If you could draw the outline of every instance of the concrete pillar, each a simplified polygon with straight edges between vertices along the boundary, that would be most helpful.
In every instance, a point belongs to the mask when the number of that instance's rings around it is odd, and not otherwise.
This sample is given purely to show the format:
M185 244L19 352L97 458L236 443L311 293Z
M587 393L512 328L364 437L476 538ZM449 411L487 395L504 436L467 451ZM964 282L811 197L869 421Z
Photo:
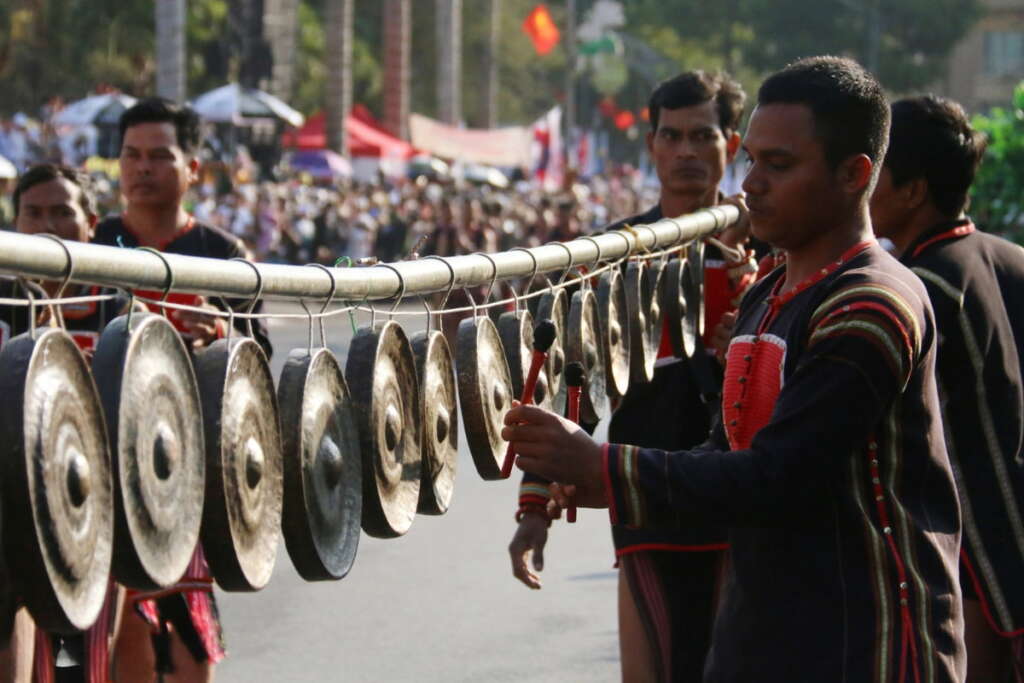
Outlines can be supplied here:
M485 82L481 92L483 98L482 109L482 125L487 128L497 128L499 117L498 107L499 75L500 21L501 15L501 0L489 0L487 21L489 21L487 43L484 56L484 64Z
M343 154L347 154L347 137L345 129L345 120L351 111L352 103L352 66L353 10L354 0L328 0L326 11L326 29L328 78L325 105L327 144L329 148Z
M411 0L384 0L383 14L384 58L383 118L385 127L398 138L405 140L409 138L408 123L411 97L410 80L411 34Z
M186 5L185 0L156 0L155 5L156 49L156 95L181 103L186 99L185 39Z
M441 121L453 125L460 123L462 118L461 90L462 26L462 0L436 0L436 43L439 53L437 79L438 113Z

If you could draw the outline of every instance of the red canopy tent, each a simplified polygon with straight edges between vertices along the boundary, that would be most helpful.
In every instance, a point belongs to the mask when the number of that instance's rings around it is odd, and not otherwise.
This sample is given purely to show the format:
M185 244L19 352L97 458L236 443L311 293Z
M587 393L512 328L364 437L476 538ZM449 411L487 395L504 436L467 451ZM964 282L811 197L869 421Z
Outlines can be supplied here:
M407 159L415 155L416 151L410 144L395 137L386 132L363 105L356 105L346 120L346 128L348 135L349 156L354 157L394 158ZM317 112L309 117L301 128L289 130L282 136L282 146L300 149L322 149L326 147L326 121L324 112Z

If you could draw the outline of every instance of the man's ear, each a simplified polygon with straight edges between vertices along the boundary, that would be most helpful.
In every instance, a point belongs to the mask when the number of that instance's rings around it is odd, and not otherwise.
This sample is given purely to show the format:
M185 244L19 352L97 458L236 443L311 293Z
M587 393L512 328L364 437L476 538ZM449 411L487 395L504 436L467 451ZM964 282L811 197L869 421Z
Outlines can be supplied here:
M837 176L840 183L849 194L856 194L862 192L870 185L874 164L866 154L857 154L846 159L840 165Z
M738 132L733 132L728 138L726 143L727 159L727 163L733 163L741 145L741 137Z
M905 183L899 188L904 194L903 198L909 208L917 209L929 201L929 190L927 180L923 177L919 177Z

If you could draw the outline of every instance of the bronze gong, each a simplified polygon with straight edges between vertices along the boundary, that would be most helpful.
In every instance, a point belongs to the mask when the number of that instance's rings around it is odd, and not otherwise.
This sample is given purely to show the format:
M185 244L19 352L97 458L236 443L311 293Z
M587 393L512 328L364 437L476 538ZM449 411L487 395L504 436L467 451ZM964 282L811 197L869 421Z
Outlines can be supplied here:
M421 450L419 403L419 391L412 348L402 328L392 320L372 327L364 327L353 337L346 365L346 376L354 402L363 461L363 490L362 529L372 536L386 538L401 536L411 527L417 510L421 477Z
M353 405L342 371L333 353L328 348L291 350L285 363L279 382L277 395L280 408L284 477L282 528L286 549L298 573L308 581L341 579L350 571L356 556L360 532L362 497L362 463Z
M676 357L689 358L694 353L696 341L696 331L688 311L687 292L689 278L687 260L684 255L671 260L664 271L662 284L664 317L673 353Z
M511 378L499 335L492 321L484 316L462 320L458 329L456 345L456 364L460 402L468 445L479 475L486 480L502 479L501 470L508 444L500 435L505 414L511 408L512 394Z
M566 354L565 337L568 323L569 303L568 297L564 289L549 291L541 295L535 320L549 319L554 323L556 331L554 341L549 349L545 372L549 405L558 412L565 406L567 390L564 380L564 373L566 362ZM529 343L532 349L532 331Z
M532 362L533 350L534 318L528 310L517 312L506 312L501 315L497 323L498 330L508 364L512 383L513 397L517 399L521 397L525 382ZM537 380L532 400L534 404L543 407L548 407L550 403L545 369L542 368Z
M280 534L283 488L283 468L276 396L267 359L258 343L250 338L219 339L196 356L195 363L202 402L206 458L206 495L201 532L203 547L214 578L224 590L254 591L266 586L273 570Z
M596 296L589 288L583 288L573 294L567 334L567 363L580 362L584 370L584 381L580 405L581 421L588 424L596 424L608 409L605 381L604 354Z
M651 327L649 320L651 309L650 302L652 291L646 264L642 261L633 261L628 264L625 277L625 286L629 316L630 352L630 383L649 383L653 377L657 346L653 347L650 339Z
M113 574L119 583L135 589L163 588L179 580L185 571L198 542L204 502L205 464L202 415L197 381L188 352L173 325L162 316L148 313L136 313L116 318L103 330L92 363L110 434L114 485L115 535Z
M439 330L417 333L412 339L412 347L417 369L418 384L420 389L422 473L417 510L421 514L440 515L447 512L453 495L458 454L458 411L453 360L447 340Z
M22 597L38 627L51 632L70 633L90 627L100 612L106 593L111 563L114 531L113 495L107 437L99 396L85 360L72 338L60 328L46 328L8 340L0 353L0 452L3 462L4 541L7 559Z
M630 352L629 321L624 284L618 268L613 268L602 275L596 291L596 296L602 341L600 345L604 353L605 385L609 397L618 399L624 397L628 389L630 376Z

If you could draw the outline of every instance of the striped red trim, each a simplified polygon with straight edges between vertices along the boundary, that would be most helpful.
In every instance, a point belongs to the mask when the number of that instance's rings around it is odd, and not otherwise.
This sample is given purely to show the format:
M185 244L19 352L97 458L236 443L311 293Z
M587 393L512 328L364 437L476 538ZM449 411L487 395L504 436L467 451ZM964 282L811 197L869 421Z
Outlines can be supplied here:
M917 646L914 636L912 615L909 606L909 585L907 571L894 539L894 531L885 502L884 490L882 486L877 451L877 442L873 434L869 439L868 451L869 459L869 469L880 523L895 564L899 581L899 598L901 618L903 623L901 638L901 649L899 681L904 681L906 677L908 653L909 652L915 682L920 683L921 677L918 662Z
M616 550L616 557L622 557L630 554L651 551L682 552L705 552L724 551L729 549L729 543L723 543L687 545L663 543L644 543L642 544L630 545Z
M40 628L36 628L34 638L33 671L32 683L55 683L55 664L50 635Z
M965 548L961 547L960 557L968 573L971 582L979 599L983 613L989 626L996 635L1005 638L1016 638L1024 635L1024 628L1019 629L1011 632L1004 631L997 626L980 581Z
M521 495L519 498L519 506L528 505L533 505L546 506L550 499L550 497L546 498L538 495L527 494L529 495Z
M890 320L899 330L903 338L905 344L905 348L912 350L914 346L911 340L911 336L904 325L903 322L890 308L878 303L869 301L859 301L849 304L842 304L838 305L837 309L829 313L816 325L815 329L822 327L830 320L836 317L853 311L866 310L874 311L882 314Z
M948 231L936 235L917 246L912 253L911 258L915 258L925 249L935 243L952 239L970 234L977 230L972 222L967 222L966 224L958 226Z

